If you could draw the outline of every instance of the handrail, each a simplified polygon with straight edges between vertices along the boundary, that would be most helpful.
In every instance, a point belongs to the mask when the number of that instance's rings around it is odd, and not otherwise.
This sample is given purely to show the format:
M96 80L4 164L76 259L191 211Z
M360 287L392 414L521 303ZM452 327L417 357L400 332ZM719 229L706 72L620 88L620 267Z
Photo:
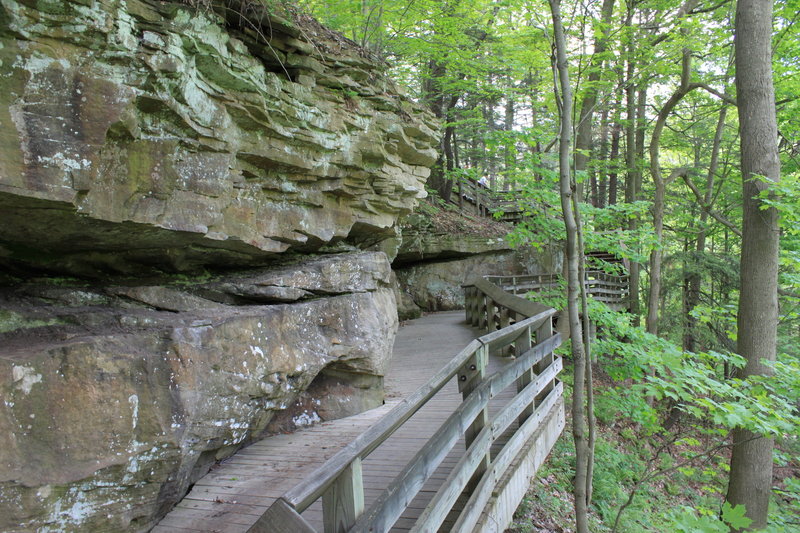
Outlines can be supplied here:
M303 481L282 496L290 505L301 512L322 495L332 482L334 477L339 474L357 457L365 458L415 413L449 381L481 345L478 339L472 341L426 383L410 396L402 401L377 423L363 433L343 448Z
M417 522L417 531L435 531L471 480L481 491L472 491L471 497L482 501L495 485L484 481L489 476L496 477L503 472L560 397L562 389L556 378L563 365L552 352L562 342L559 334L553 334L552 322L556 310L507 293L491 282L481 279L466 288L468 322L481 323L488 333L471 342L420 388L396 406L373 426L343 448L300 483L280 497L248 532L253 533L271 531L312 531L300 514L322 496L325 532L364 531L386 531L402 514L407 505L463 435L466 440L467 452L451 472L449 482L444 485ZM361 469L363 460L398 429L452 379L457 376L463 401L369 509L365 510ZM516 418L521 423L498 457L508 463L502 470L490 456L490 447ZM517 380L518 392L515 398L490 419L488 401ZM485 376L489 352L515 353L517 360L491 376ZM473 299L484 301L484 311L491 315L501 313L502 319L491 316L476 322ZM511 455L506 449L510 446L517 450Z
M478 181L468 180L460 180L457 185L457 200L450 199L451 203L457 204L463 210L465 202L471 204L478 215L483 216L494 216L497 211L503 211L500 220L510 222L519 221L522 217L522 212L513 199L508 199L518 196L518 191L495 191Z
M629 286L627 274L611 274L601 270L588 270L585 274L585 283L588 295L599 301L615 306L626 305L628 301L628 294ZM533 275L505 276L487 276L483 279L488 280L501 287L504 291L516 294L532 292L537 292L557 286L561 279L559 274L535 274Z

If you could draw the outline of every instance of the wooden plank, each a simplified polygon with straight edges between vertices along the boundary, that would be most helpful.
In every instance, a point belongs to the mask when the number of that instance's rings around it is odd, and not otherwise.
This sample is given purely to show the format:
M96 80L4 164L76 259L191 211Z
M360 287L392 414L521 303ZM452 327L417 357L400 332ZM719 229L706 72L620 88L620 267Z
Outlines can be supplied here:
M459 439L477 414L482 411L489 399L489 389L488 382L484 382L461 404L405 468L403 473L387 489L384 493L358 520L351 531L356 532L387 531L402 513L406 505L413 497Z
M565 420L563 398L559 398L554 406L540 424L539 428L523 446L521 451L514 459L504 475L495 486L491 497L480 516L480 520L472 529L473 533L486 533L499 530L502 525L510 523L519 504L528 491L530 480L544 462L550 453L554 444L563 430Z
M548 320L540 325L540 326L536 331L536 339L537 345L541 344L551 339L560 335L560 334L553 335L553 327L552 320ZM544 369L552 364L554 360L554 356L552 352L549 355L534 366L534 372L538 373L542 373ZM547 387L535 401L540 402L550 391L553 387Z
M438 531L458 498L481 467L492 442L492 433L490 427L485 427L475 438L465 454L459 461L443 484L441 490L437 491L418 519L411 531L418 532Z
M494 487L512 461L517 455L522 447L538 427L542 419L547 415L561 397L563 385L559 383L558 385L545 400L511 438L502 451L495 459L490 470L485 474L479 485L471 496L462 513L459 517L452 531L458 533L467 533L472 531L472 527L477 523L479 517L492 494Z
M516 351L518 355L527 353L532 348L531 328L525 328L520 336L515 342ZM534 373L531 366L522 373L517 379L517 391L521 392L534 380ZM519 417L520 426L533 412L533 406L531 402L531 405L527 406L521 410Z
M546 366L542 365L544 361L550 360L554 349L558 347L561 343L561 337L558 333L535 346L527 352L521 355L510 364L500 371L494 374L490 379L492 390L492 398L502 391L532 366L536 366L538 373L542 373L550 364Z
M442 490L437 493L426 508L412 531L437 531L458 497L467 485L469 480L480 468L482 458L492 441L503 432L518 415L523 406L532 403L537 394L547 383L553 379L561 369L559 357L556 365L552 365L546 374L543 374L531 383L506 406L493 421L492 425L485 428L475 439L472 445L453 470L444 484ZM533 427L530 431L535 431L537 427Z
M528 405L532 405L537 395L552 383L558 374L562 369L562 361L559 357L545 372L538 376L521 391L493 418L491 427L493 435L499 436L504 430L510 426L514 419L523 413Z
M216 521L231 525L238 525L245 526L240 529L245 530L255 522L259 518L256 515L233 512L217 511L209 513L204 509L198 509L176 508L167 515L159 524L163 526L194 527L201 528L209 522L209 516L215 517Z
M459 388L465 401L469 398L470 394L483 383L488 363L489 348L484 345L473 355L459 374ZM469 448L480 433L487 426L489 419L488 400L485 406L477 415L464 433L465 446ZM476 463L473 469L474 484L489 466L490 457L487 443L486 452L481 460Z
M252 505L240 503L233 504L227 503L222 503L205 500L194 500L185 498L173 509L189 509L200 510L213 513L226 512L234 512L240 514L247 514L256 516L260 516L268 509L269 505Z
M506 328L503 330L495 331L482 336L478 339L484 344L489 345L490 350L512 341L519 335L522 329L529 327L535 329L556 314L555 309L550 308L538 314L534 315Z

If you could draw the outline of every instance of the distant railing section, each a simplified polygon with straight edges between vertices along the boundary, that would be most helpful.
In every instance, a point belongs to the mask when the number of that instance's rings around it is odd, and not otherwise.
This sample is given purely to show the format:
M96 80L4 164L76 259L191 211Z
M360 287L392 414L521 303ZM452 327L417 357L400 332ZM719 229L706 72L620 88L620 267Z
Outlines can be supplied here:
M476 215L488 217L494 217L497 212L499 220L507 222L516 222L522 219L522 212L516 203L517 191L495 191L478 181L462 180L456 186L456 199L451 198L451 202L457 204L462 211L470 210Z
M629 283L627 274L612 274L599 270L586 270L585 281L587 294L596 300L605 303L615 309L625 308L628 304L629 296ZM533 275L507 276L486 276L486 279L501 287L504 291L514 294L525 294L529 292L538 292L556 287L561 283L563 278L556 274L537 274Z
M466 288L467 318L472 324L481 326L490 332L470 343L418 390L393 409L377 423L341 450L305 480L276 501L248 532L308 533L314 531L300 514L315 501L322 497L324 533L387 532L456 444L463 436L467 451L453 468L412 529L416 532L437 531L453 509L457 499L466 492L468 499L450 530L460 532L473 531L490 499L497 498L496 487L510 467L518 468L520 453L527 452L526 445L545 422L551 434L563 428L562 397L563 385L556 379L563 363L553 352L561 343L561 335L552 333L555 310L507 293L489 281L479 280ZM370 507L365 509L361 462L454 378L464 400ZM486 375L489 353L497 351L513 353L516 359L491 376ZM493 404L491 415L488 406L490 400L516 382L516 396L498 410ZM497 453L490 451L501 434L508 438ZM550 435L547 449L536 455L542 461L556 437Z

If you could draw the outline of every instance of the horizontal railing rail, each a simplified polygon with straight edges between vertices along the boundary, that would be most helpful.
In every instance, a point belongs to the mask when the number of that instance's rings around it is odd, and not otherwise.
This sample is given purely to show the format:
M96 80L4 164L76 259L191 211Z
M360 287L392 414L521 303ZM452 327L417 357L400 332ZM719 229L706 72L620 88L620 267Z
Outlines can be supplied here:
M562 367L561 359L553 354L562 337L553 333L554 309L511 295L487 280L479 280L466 288L467 320L474 325L481 325L488 333L469 343L425 384L395 407L377 423L338 452L303 481L279 498L249 531L255 532L309 532L314 530L300 514L313 503L322 497L324 532L387 532L462 437L465 443L466 451L414 525L413 531L437 531L451 511L460 495L467 492L469 499L452 531L470 531L498 481L561 398L563 388L556 378ZM456 378L463 401L370 506L365 508L362 475L363 461L452 380ZM516 359L491 376L486 376L489 353L513 353ZM490 416L489 401L515 382L518 390L511 400ZM499 437L510 431L514 432L495 457L490 451ZM486 320L476 317L478 307L491 315Z

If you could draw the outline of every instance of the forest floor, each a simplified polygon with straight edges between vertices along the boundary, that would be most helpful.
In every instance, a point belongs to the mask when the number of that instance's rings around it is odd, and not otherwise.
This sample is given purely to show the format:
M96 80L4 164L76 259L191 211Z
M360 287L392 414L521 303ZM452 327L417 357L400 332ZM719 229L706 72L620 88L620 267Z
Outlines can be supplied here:
M498 221L492 218L461 211L455 204L446 203L437 196L433 196L421 201L419 206L412 215L406 218L403 228L424 229L431 233L438 234L450 234L476 236L490 238L503 237L509 233L512 228L510 224Z

